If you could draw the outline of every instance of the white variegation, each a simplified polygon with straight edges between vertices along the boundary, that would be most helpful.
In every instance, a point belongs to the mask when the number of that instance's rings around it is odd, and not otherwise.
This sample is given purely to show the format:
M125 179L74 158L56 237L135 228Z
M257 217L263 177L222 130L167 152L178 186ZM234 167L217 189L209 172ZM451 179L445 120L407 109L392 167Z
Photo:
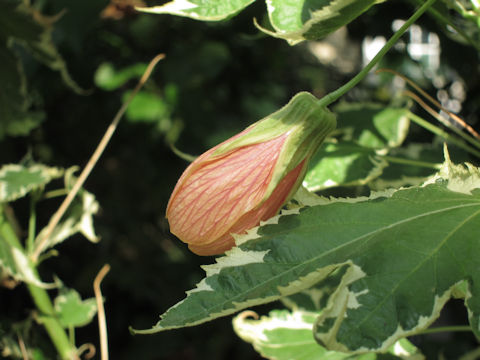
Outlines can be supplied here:
M340 15L342 9L358 0L332 0L321 8L310 12L310 19L303 23L301 27L297 30L287 30L280 28L274 18L274 12L277 10L273 4L273 0L269 0L267 3L267 9L269 14L270 22L275 30L274 32L261 27L254 19L254 23L257 28L263 32L273 37L280 38L286 40L290 45L294 45L305 40L304 35L315 25ZM383 2L385 0L377 0L375 3Z
M423 184L425 186L436 182L442 179L448 181L447 188L452 191L467 194L471 194L473 190L480 188L480 168L478 168L469 163L466 163L458 165L453 164L450 158L447 146L448 145L444 144L444 154L445 160L439 172L433 176Z
M250 317L253 311L245 311L237 315L232 321L235 332L244 340L248 342L266 341L270 340L265 332L275 330L280 328L291 329L303 329L312 330L313 322L306 321L309 317L314 319L315 314L297 310L280 317L276 316L263 316L258 320L247 319L249 315Z
M198 4L187 0L173 0L163 5L148 7L136 7L135 9L142 12L157 14L167 14L181 16L191 18L196 20L211 21L221 21L233 15L252 3L256 0L250 0L236 1L235 3L221 0L211 1L198 1Z
M335 351L347 352L353 354L358 354L372 352L382 352L386 351L393 346L399 340L415 334L422 330L427 328L438 318L443 307L448 300L452 297L452 293L459 282L451 287L441 295L436 294L431 314L423 315L418 317L416 325L409 329L404 329L399 325L394 333L384 340L380 346L373 348L361 347L357 349L350 349L345 344L338 342L336 336L341 323L346 316L345 313L348 307L344 305L349 303L349 297L353 294L359 296L368 288L355 294L350 292L347 295L344 290L334 299L335 294L328 300L337 303L331 307L327 306L325 310L320 316L316 324L321 325L326 318L335 318L335 324L328 333L321 334L315 333L316 337L328 348ZM355 308L361 305L361 300L353 302Z
M54 288L56 284L49 284L41 282L39 278L35 273L32 266L29 261L28 257L19 249L12 246L10 249L12 257L14 261L14 268L11 267L4 263L0 263L2 265L6 265L8 266L3 269L16 280L26 281L24 282L35 285L39 287L46 288Z
M228 256L218 257L215 264L207 265L202 266L206 273L207 277L209 277L219 273L223 268L242 266L255 263L262 263L265 256L270 250L262 251L245 251L237 247L235 247L228 251L227 252Z
M27 167L22 165L14 164L9 164L1 166L0 170L0 203L5 202L13 201L24 196L29 192L45 185L53 179L60 177L64 173L61 169L38 164ZM28 174L28 179L24 176Z

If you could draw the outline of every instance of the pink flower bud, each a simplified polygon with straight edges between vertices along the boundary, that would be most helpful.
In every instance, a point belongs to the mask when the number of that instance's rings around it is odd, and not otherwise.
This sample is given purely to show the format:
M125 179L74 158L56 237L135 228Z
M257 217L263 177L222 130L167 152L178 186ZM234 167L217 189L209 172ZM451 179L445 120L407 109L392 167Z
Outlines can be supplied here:
M171 232L181 240L189 245L190 250L199 255L209 255L220 254L232 248L236 244L231 234L240 234L277 214L283 205L294 195L304 177L309 159L327 135L336 125L335 116L327 110L317 105L317 99L309 93L299 93L282 109L255 123L242 132L211 149L200 156L188 167L179 179L168 203L167 212Z

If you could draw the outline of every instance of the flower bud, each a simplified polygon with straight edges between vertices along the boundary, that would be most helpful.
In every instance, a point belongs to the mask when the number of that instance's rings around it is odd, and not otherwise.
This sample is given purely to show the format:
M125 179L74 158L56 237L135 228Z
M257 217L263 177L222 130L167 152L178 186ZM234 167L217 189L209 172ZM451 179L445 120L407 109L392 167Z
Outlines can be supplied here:
M167 206L167 216L171 232L181 240L189 245L190 250L199 255L209 255L220 254L232 248L236 244L231 234L240 234L277 214L281 208L294 194L302 182L309 160L326 137L336 126L335 116L329 110L318 105L318 99L309 93L303 92L293 97L287 105L263 119L253 124L240 133L209 150L197 158L184 172L178 181Z

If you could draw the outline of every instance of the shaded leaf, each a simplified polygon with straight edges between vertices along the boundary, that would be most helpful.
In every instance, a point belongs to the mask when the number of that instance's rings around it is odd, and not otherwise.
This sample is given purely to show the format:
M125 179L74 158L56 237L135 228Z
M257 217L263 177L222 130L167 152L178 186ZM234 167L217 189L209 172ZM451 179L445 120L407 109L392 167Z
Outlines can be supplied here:
M261 30L272 36L284 39L290 44L293 45L305 40L317 40L322 38L341 27L347 24L366 11L373 5L382 1L376 0L322 0L324 1L312 0L291 1L283 0L266 0L270 22L275 31Z
M327 349L345 352L385 351L399 339L427 328L437 317L458 283L467 280L468 286L466 301L472 330L479 336L480 295L479 258L470 254L480 253L480 195L477 169L449 164L446 168L455 170L438 177L434 184L395 191L384 197L373 197L366 201L342 199L321 200L325 204L291 210L242 236L237 236L237 245L223 257L217 258L217 264L205 266L207 275L185 299L167 311L152 329L139 331L145 333L196 325L256 305L271 302L311 287L339 268L348 266L340 283L330 297L315 326L315 336ZM460 183L470 184L464 188L458 187Z
M438 170L431 167L423 166L418 166L414 164L392 162L388 162L388 166L384 168L381 176L369 182L369 186L374 189L397 188L406 186L419 185L423 183ZM408 146L391 149L388 154L389 156L401 159L417 161L434 166L443 162L441 147L428 145L423 143L410 143Z
M268 316L263 316L257 320L246 318L251 312L247 311L236 316L233 321L234 330L243 340L252 344L257 352L267 359L284 360L339 360L344 359L359 360L404 359L419 360L424 358L418 351L418 349L405 339L400 340L389 349L387 354L373 354L355 355L327 350L316 342L312 335L312 330L319 313L296 310L291 312L287 310L275 310L270 312Z
M96 300L93 298L82 300L78 292L73 289L62 289L59 295L54 299L54 310L62 326L66 328L73 327L80 327L89 324L97 312Z
M44 186L53 179L60 177L64 173L60 169L48 167L44 165L39 164L27 167L25 166L15 164L11 164L0 167L0 202L6 202L15 200L24 196L29 192Z
M381 175L383 169L389 164L384 160L377 156L375 150L349 142L342 142L338 143L326 143L317 152L310 161L308 170L302 185L311 191L316 191L336 186L341 186L362 185Z
M40 112L33 112L29 110L31 104L27 95L26 83L22 67L17 57L6 45L2 40L0 32L0 64L3 64L0 68L0 96L0 140L7 135L17 136L22 135L27 135L30 131L38 126L43 119L43 114Z
M117 89L123 85L128 81L132 79L136 79L141 77L147 68L147 64L143 63L139 63L117 70L114 68L113 64L107 62L101 64L97 69L94 76L94 80L96 85L102 89L107 91L111 91Z
M187 17L198 20L211 21L217 21L226 19L236 14L255 1L256 0L229 0L231 1L217 0L206 1L204 0L175 0L160 6L146 7L137 7L136 9L140 11L158 14L169 14Z
M58 71L61 75L65 83L73 90L79 93L84 92L69 75L65 62L62 57L58 52L52 38L53 25L57 18L43 15L25 2L16 0L8 0L0 2L0 35L0 40L11 38L17 42L30 52L38 60L53 70Z
M345 140L353 141L363 146L378 149L396 147L401 145L405 139L407 135L409 127L409 120L407 116L408 110L404 108L388 108L381 104L367 103L341 103L333 108L337 116L338 127L345 132Z

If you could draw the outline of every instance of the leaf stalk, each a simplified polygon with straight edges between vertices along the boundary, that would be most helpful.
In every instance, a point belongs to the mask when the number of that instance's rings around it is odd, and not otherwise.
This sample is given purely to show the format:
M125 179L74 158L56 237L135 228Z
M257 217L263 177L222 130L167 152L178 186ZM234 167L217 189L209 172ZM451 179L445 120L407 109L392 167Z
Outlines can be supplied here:
M427 0L421 7L417 9L413 15L404 23L398 31L396 31L393 35L375 56L358 74L345 84L336 90L328 94L319 100L319 104L324 107L326 107L335 101L358 84L373 68L384 56L399 39L406 31L425 11L431 7L436 0Z

